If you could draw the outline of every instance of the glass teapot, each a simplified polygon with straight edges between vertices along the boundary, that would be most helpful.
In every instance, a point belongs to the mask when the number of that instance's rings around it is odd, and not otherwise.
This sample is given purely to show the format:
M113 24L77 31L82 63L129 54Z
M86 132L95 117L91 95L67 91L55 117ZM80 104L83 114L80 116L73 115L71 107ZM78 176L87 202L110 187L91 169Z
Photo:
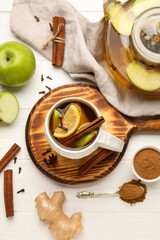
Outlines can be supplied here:
M105 18L107 22L107 27L105 43L105 59L111 74L112 78L129 88L133 88L133 90L137 90L150 95L156 96L160 96L160 0L130 0L122 4L121 2L114 0L104 0L104 8Z

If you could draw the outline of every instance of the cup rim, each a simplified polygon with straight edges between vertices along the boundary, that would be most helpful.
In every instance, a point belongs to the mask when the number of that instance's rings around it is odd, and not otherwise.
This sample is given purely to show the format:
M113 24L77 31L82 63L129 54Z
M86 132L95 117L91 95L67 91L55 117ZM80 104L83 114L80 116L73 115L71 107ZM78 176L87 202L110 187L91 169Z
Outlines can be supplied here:
M49 127L49 123L53 110L63 103L68 102L75 101L90 105L90 106L97 116L97 117L101 116L101 115L97 107L93 104L87 100L79 97L69 97L60 100L53 105L52 106L49 110L46 116L45 123L45 134L49 135L47 136L51 142L59 151L63 151L63 153L77 154L82 153L82 154L84 153L93 147L97 141L97 140L101 133L102 129L102 124L100 127L97 135L94 141L88 146L84 148L78 150L74 150L61 147L58 143L56 143L51 135L51 132Z
M155 182L159 180L160 180L160 176L156 178L152 179L145 179L140 176L139 175L136 171L134 167L134 160L136 156L140 151L148 148L153 149L159 152L160 154L160 149L157 147L152 146L148 145L150 146L146 146L138 149L135 153L132 160L132 170L134 174L136 177L144 182L149 182L147 183Z

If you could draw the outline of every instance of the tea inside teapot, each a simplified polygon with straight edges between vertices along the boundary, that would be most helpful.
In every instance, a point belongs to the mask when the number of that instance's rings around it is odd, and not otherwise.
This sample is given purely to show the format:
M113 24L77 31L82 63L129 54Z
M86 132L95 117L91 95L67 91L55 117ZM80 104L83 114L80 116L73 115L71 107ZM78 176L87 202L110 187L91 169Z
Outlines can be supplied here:
M107 22L107 27L105 43L106 45L105 60L112 76L115 82L119 82L130 88L133 86L151 95L160 95L160 0L129 0L123 4L113 0L104 1L104 8L105 18Z

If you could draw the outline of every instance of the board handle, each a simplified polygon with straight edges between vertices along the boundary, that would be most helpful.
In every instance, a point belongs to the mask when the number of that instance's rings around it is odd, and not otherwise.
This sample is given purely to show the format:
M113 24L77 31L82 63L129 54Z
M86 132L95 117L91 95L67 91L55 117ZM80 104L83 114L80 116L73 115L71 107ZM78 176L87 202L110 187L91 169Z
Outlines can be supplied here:
M160 131L160 118L156 118L158 119L153 119L145 121L140 122L136 122L135 124L136 126L135 130L136 132L147 131Z

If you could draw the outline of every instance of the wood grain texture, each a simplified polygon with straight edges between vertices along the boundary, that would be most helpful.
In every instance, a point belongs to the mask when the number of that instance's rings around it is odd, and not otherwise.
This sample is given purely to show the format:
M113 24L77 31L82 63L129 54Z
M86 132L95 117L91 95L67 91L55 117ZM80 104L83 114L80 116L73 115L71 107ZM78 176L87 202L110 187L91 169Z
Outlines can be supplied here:
M98 180L104 177L114 170L120 161L124 153L127 146L128 141L132 133L136 131L149 130L155 130L160 129L160 120L155 120L151 120L147 121L142 124L132 122L123 117L117 110L110 105L98 90L94 87L90 85L86 84L69 84L71 85L66 85L56 88L49 92L40 99L35 105L31 111L26 125L26 142L28 150L32 160L35 164L44 174L53 179L59 182L72 185L90 183ZM45 118L49 109L58 101L62 99L68 97L80 97L85 99L89 101L95 105L99 110L105 121L104 125L104 129L108 132L123 140L126 144L122 152L120 153L115 152L110 156L106 159L101 162L88 172L84 175L81 175L78 169L101 150L100 148L90 155L84 158L76 160L72 159L65 158L57 154L53 150L45 156L47 158L53 153L57 155L57 161L51 167L47 167L43 160L44 156L41 154L47 150L50 146L45 138L44 127ZM155 127L155 121L157 122Z

